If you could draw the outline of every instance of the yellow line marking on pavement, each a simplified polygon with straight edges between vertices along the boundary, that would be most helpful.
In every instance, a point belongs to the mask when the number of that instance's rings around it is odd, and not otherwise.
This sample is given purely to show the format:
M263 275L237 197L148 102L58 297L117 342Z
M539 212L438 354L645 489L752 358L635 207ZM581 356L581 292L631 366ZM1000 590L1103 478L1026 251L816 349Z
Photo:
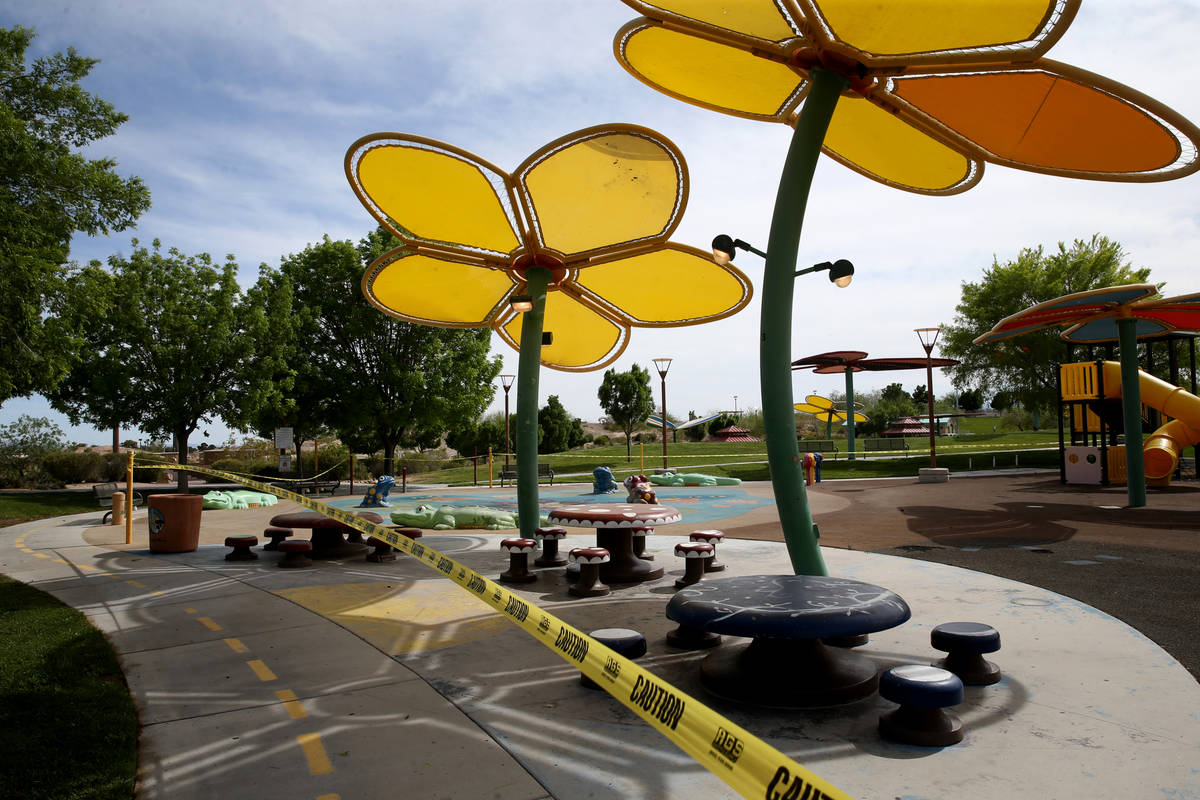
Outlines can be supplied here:
M230 637L223 640L226 643L237 653L245 653L250 649L245 645L239 639Z
M184 612L190 614L194 614L198 613L197 609L193 608L186 608Z
M151 590L151 594L155 596L168 596L164 592L156 590Z
M20 547L21 551L27 553L32 553L36 552L32 549L27 547Z
M47 559L51 558L51 556L47 554L43 553L34 553L32 554L36 557Z
M336 793L322 795L317 797L316 800L340 800L340 795Z
M199 617L197 620L207 627L210 631L218 631L222 630L222 626L209 617Z
M303 750L308 761L311 774L316 775L327 774L333 772L333 766L328 757L318 734L304 734L296 737Z
M144 584L134 580L125 580L127 584L136 588L145 589L150 588Z
M106 577L117 579L121 579L119 574L109 572L105 572L100 574L104 575Z
M246 662L261 680L266 681L276 680L277 676L269 669L263 661L259 659L255 659Z
M277 690L276 695L282 702L290 717L294 719L303 718L307 716L307 712L293 691L289 690Z
M89 571L94 572L98 570L98 568L89 565L83 564L76 564L77 568L85 571Z
M57 563L63 564L69 566L74 566L69 562L64 559L60 558L51 559Z

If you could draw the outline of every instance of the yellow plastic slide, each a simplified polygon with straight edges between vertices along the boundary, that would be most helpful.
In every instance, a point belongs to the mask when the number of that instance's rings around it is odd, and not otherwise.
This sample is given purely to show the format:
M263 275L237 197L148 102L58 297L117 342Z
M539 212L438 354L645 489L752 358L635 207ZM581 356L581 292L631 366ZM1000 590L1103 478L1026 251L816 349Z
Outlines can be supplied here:
M1200 443L1200 398L1181 388L1139 370L1139 387L1141 403L1154 408L1172 419L1149 436L1143 444L1145 477L1149 480L1168 483L1176 468L1180 454L1184 448ZM1103 364L1105 393L1108 398L1120 397L1121 379L1120 363L1106 360Z

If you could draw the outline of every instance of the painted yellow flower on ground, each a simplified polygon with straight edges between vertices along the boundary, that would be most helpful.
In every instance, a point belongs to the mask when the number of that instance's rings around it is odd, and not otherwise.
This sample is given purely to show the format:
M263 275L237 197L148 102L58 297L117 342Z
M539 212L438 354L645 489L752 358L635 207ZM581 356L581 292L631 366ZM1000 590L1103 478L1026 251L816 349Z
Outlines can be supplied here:
M540 148L510 174L468 152L440 142L406 134L380 133L362 138L349 149L344 166L352 188L373 216L405 244L372 263L362 282L367 299L388 314L411 322L446 327L490 327L517 350L523 316L511 310L509 298L525 289L525 271L534 266L546 268L552 276L546 301L545 328L554 339L542 348L542 364L564 371L596 370L614 362L626 347L631 327L665 327L697 324L729 316L745 306L753 293L748 278L734 267L714 265L710 252L668 241L687 204L687 171L682 155L672 143L651 130L629 125L609 125L577 131Z
M1197 171L1200 129L1157 101L1099 75L1041 57L1066 30L1078 9L1079 0L917 0L881 2L850 0L666 0L658 3L622 0L646 16L622 27L613 46L621 64L644 83L686 102L742 117L793 124L808 90L808 71L821 66L846 76L850 86L838 104L823 144L826 154L866 176L895 187L930 195L963 192L980 180L984 162L1062 176L1119 181L1167 180Z

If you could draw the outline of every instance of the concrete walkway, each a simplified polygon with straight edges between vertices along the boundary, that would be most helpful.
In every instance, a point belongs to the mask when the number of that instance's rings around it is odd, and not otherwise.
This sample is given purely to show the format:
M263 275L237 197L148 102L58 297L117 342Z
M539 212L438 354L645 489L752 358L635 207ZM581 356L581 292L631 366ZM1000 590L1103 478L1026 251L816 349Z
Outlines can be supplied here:
M143 723L139 798L496 798L731 798L732 791L606 694L582 688L572 667L437 573L403 556L393 563L317 562L312 569L280 570L273 552L253 562L225 562L222 539L230 533L260 533L271 515L297 507L286 502L272 508L205 512L198 551L166 555L148 553L144 513L137 514L134 543L125 546L123 528L99 527L100 511L0 529L0 571L49 592L86 613L117 647ZM873 540L823 550L831 573L887 586L906 598L914 614L909 624L875 635L862 651L880 666L927 662L941 655L929 647L929 630L938 623L964 619L987 622L1001 631L1004 648L992 657L1005 672L1000 685L969 690L959 713L968 731L964 743L944 750L904 747L879 740L875 721L891 704L876 697L846 707L802 712L742 707L708 696L696 677L701 654L670 649L663 638L672 625L661 612L683 567L670 553L688 526L662 527L649 546L667 572L664 578L585 601L569 597L561 570L542 570L536 583L517 588L523 597L584 630L620 625L643 631L651 647L641 664L858 798L1007 798L1023 793L1051 798L1160 797L1200 799L1200 685L1164 650L1122 621L1061 594L979 572L859 550L929 540L925 534L875 512ZM784 547L768 538L772 509L756 505L751 512L704 524L743 538L720 545L728 575L789 571ZM825 484L810 495L826 541L863 534L838 523L856 518L856 491L931 492L910 481L893 485ZM493 579L508 565L497 544L506 532L428 532L422 541ZM927 505L954 507L968 495L979 503L981 482L951 480ZM571 547L590 541L589 531L573 530ZM770 494L769 486L746 485L746 492Z

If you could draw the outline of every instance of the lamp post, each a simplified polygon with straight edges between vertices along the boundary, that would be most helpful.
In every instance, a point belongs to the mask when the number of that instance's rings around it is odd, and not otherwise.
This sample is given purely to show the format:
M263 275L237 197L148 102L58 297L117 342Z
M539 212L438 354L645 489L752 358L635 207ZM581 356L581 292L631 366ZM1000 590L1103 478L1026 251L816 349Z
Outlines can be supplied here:
M662 407L661 421L662 425L663 449L663 468L665 471L668 467L667 432L667 414L665 380L668 371L673 359L669 358L654 358L653 362L661 379Z
M509 391L516 376L509 374L504 374L499 376L505 393L505 472L509 471L509 455L511 451L509 421Z
M855 270L850 261L824 262L803 270L795 270L802 221L809 186L820 152L820 143L839 96L848 84L825 70L813 70L813 89L805 102L781 180L770 236L769 255L727 235L717 236L712 243L714 259L719 265L732 260L735 248L753 251L766 259L762 288L762 310L760 330L760 384L768 460L772 477L772 486L789 555L795 574L828 575L818 544L806 493L795 425L791 371L791 321L795 276L826 269L832 282L840 288L848 286Z
M930 435L930 468L936 467L935 437L936 427L934 416L934 405L932 367L932 351L940 332L940 328L920 328L915 330L924 349L927 357L927 387Z

